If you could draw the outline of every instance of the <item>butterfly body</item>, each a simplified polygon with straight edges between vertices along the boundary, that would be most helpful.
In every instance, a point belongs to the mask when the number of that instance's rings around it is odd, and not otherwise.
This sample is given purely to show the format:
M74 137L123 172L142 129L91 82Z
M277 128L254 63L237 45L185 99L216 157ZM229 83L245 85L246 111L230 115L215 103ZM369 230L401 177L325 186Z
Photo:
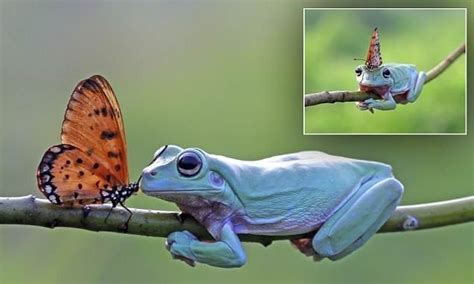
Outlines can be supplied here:
M38 167L37 174L38 189L53 203L61 206L72 207L111 202L113 207L123 203L128 197L137 192L139 187L137 183L129 183L124 127L119 106L112 89L107 81L103 77L96 75L79 83L74 90L70 98L64 117L61 134L61 144L50 147L45 153Z

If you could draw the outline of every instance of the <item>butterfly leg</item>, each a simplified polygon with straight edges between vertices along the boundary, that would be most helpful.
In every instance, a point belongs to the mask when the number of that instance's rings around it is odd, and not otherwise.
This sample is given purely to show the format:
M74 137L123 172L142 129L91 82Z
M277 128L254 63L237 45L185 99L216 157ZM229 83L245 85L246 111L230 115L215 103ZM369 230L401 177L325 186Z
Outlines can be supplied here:
M112 206L112 207L109 211L104 221L104 223L107 223L107 221L110 216L112 212L115 207L116 206Z
M131 219L133 215L132 211L129 209L120 201L119 203L129 214L129 216L126 222L121 226L124 231L124 232L128 231L128 226L129 222Z

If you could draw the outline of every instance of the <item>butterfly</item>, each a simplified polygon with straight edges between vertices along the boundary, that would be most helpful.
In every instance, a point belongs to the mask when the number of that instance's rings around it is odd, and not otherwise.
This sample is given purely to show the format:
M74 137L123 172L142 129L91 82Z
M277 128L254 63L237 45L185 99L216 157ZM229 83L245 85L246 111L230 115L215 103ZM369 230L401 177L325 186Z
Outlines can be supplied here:
M120 107L113 91L106 79L99 75L95 75L78 83L69 100L64 116L61 133L61 144L52 146L45 152L36 172L38 188L51 203L66 207L79 207L84 205L111 202L113 207L121 205L131 213L123 204L126 199L139 190L139 183L129 183L125 134Z
M382 65L382 60L380 48L380 42L378 32L378 28L376 27L373 32L370 40L368 52L365 62L366 67L370 70L376 69Z

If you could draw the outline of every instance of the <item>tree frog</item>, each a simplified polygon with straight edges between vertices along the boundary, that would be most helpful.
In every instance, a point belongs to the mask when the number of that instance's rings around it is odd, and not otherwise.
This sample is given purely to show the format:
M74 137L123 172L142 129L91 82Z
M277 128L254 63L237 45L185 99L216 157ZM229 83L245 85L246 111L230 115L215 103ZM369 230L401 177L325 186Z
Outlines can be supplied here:
M423 85L426 79L426 73L422 71L418 72L415 65L394 63L382 64L382 60L380 50L380 46L377 28L374 29L370 43L369 50L365 64L357 66L355 70L357 80L359 84L359 90L361 91L374 93L380 96L382 100L377 100L370 98L362 102L356 102L356 106L361 110L369 110L373 113L373 109L386 110L390 110L395 109L397 103L403 104L412 103L417 100L422 91Z
M382 163L345 158L314 151L310 151L281 155L254 161L245 161L208 153L198 148L183 149L172 144L159 149L155 154L155 160L143 170L141 188L145 194L176 203L180 210L191 215L206 228L214 238L216 242L203 242L187 231L172 232L167 239L167 247L173 256L190 264L197 262L219 267L240 267L246 262L246 255L237 234L278 235L295 235L316 231L313 238L292 240L293 244L303 253L317 260L324 258L336 260L349 254L364 244L383 224L392 214L400 200L403 192L403 186L393 175L390 166Z

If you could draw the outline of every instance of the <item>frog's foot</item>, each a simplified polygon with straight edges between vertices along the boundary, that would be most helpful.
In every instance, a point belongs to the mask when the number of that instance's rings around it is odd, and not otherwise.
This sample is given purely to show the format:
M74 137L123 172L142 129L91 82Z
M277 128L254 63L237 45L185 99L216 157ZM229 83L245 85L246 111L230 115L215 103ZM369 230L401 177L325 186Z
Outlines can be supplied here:
M389 218L399 202L403 191L403 187L400 182L393 178L388 178L374 184L367 182L360 187L346 203L346 204L335 213L330 218L319 230L313 239L312 244L316 252L323 257L327 257L332 260L337 260L349 254L364 244L385 222Z
M301 238L299 239L294 239L290 240L293 246L306 256L311 257L313 257L314 262L315 261L319 261L323 259L325 257L323 257L318 254L317 254L312 245L312 239L310 238Z
M167 238L166 244L165 245L167 249L171 254L174 259L182 260L187 264L191 266L195 266L196 258L193 253L190 246L192 242L198 240L194 235L187 231L178 231L170 234Z
M387 95L388 99L381 100L377 100L370 98L364 101L364 102L369 110L371 109L386 110L392 110L396 108L396 103L392 96L388 96Z
M359 101L357 102L355 102L356 107L360 110L362 111L367 110L368 110L367 104L365 102Z
M197 262L219 267L229 268L234 267L239 267L245 264L246 260L246 256L239 239L233 230L233 227L231 223L226 223L218 234L221 237L215 241L210 242L200 241L191 233L187 231L175 232L170 234L167 239L167 247L174 259L182 260L192 266Z
M313 248L312 245L312 239L310 238L302 238L298 239L294 239L290 240L291 244L302 253L306 256L314 256L316 253Z

